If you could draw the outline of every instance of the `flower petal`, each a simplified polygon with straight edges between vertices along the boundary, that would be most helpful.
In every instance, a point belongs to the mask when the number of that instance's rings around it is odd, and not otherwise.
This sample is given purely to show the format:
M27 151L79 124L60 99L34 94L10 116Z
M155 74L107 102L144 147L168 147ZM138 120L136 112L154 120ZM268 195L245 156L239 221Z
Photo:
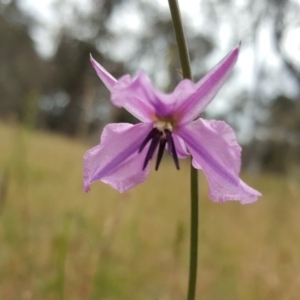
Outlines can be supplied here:
M123 107L133 115L143 122L147 122L155 120L156 117L169 117L172 113L174 109L175 101L174 97L170 94L164 94L156 90L148 77L144 72L140 71L135 78L132 79L128 74L120 78L112 91L112 95L111 99L114 104L118 106Z
M210 188L210 196L213 201L222 202L229 200L239 200L242 204L254 202L261 194L247 185L239 178L241 155L241 148L238 144L233 130L224 121L208 121L200 119L179 128L176 133L183 139L188 149L193 157L193 164L195 168L201 167L205 174L208 180Z
M173 93L173 96L177 98L177 103L176 110L180 114L181 118L181 123L191 121L198 117L204 109L212 100L223 85L225 81L229 75L233 67L237 60L239 52L239 46L235 48L220 62L205 76L201 79L198 83L194 84L189 80L183 80L176 88Z
M110 92L117 81L113 76L109 73L90 55L90 59L93 66L96 72L99 77L103 82Z
M142 122L152 122L156 110L153 104L155 97L155 91L149 79L143 72L139 72L136 78L132 79L130 75L126 75L120 78L117 84L112 91L111 100L114 104L119 107L123 107Z
M172 134L173 138L175 146L175 147L178 157L179 158L184 159L182 158L186 158L191 155L190 154L187 150L186 146L184 142L180 137L175 134ZM170 151L168 148L167 150L170 152Z
M151 131L153 124L141 124L134 125L122 123L114 123L106 126L103 131L100 144L97 146L87 151L84 156L84 187L85 191L89 191L89 185L95 181L100 180L108 184L120 192L123 192L142 182L147 178L149 171L149 166L144 171L142 170L144 159L149 147L147 147L140 153L138 153L139 148L145 136Z

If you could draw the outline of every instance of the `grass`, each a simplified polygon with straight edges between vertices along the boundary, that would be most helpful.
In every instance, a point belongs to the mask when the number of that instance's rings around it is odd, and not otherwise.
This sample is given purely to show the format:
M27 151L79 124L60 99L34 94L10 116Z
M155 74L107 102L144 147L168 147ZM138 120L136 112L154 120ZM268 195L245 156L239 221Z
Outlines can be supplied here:
M127 193L121 195L103 183L93 184L91 192L87 194L82 191L82 155L90 146L62 137L40 132L30 134L19 127L0 124L1 149L0 154L0 230L0 299L8 300L21 299L57 299L152 300L185 299L188 269L189 205L189 163L182 161L180 173L176 171L170 159L164 159L159 172L151 172L149 180ZM299 202L300 184L296 179L280 177L270 174L258 176L242 176L248 183L262 192L264 196L255 204L243 206L238 203L214 204L207 196L207 184L204 177L200 176L200 254L197 293L199 299L226 300L258 300L262 299L283 300L300 299L300 206Z

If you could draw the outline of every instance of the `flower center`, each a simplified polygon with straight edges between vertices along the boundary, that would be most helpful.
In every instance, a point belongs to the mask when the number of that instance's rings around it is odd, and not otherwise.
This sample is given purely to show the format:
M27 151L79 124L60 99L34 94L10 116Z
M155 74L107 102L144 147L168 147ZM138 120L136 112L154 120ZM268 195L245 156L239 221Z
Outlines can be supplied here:
M164 130L169 130L171 132L173 131L173 127L171 122L169 121L160 120L158 121L154 124L154 128L156 128L161 131L164 132Z
M179 163L177 154L172 134L173 129L172 122L168 120L159 120L154 124L153 128L148 135L144 140L140 146L139 153L143 150L146 145L151 141L148 151L145 158L143 166L143 171L148 164L148 162L152 159L155 152L158 146L158 151L156 163L155 170L158 170L166 145L173 158L176 167L179 171Z

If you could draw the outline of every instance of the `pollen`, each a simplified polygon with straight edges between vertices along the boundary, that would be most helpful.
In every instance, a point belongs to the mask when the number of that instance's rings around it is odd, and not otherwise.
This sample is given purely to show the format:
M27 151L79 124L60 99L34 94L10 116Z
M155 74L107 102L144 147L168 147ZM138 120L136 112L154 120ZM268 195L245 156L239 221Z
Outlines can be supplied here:
M158 129L160 131L164 132L166 129L172 132L173 128L173 127L170 121L165 121L159 120L161 121L157 121L154 125L154 128Z

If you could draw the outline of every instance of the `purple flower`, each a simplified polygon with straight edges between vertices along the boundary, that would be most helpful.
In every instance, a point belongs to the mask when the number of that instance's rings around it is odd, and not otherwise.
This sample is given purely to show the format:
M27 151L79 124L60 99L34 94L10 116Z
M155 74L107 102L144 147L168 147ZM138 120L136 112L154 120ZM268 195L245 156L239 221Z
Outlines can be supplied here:
M229 200L238 200L242 203L249 203L255 201L261 194L244 183L239 177L241 162L241 148L237 142L234 132L229 125L222 121L199 119L200 114L211 101L222 86L230 73L238 57L239 47L236 47L217 65L204 77L197 84L187 79L182 80L171 94L165 94L156 90L145 73L139 72L135 78L126 75L117 80L91 57L92 64L100 78L111 93L111 102L118 107L123 107L142 122L135 125L124 123L113 123L106 126L103 131L100 144L87 151L84 156L84 191L89 191L91 183L99 180L111 186L121 192L125 191L146 180L150 170L150 162L157 152L155 169L158 169L165 147L173 157L175 168L179 169L179 158L193 157L192 163L195 168L202 169L206 176L210 187L209 195L213 201L222 202Z

